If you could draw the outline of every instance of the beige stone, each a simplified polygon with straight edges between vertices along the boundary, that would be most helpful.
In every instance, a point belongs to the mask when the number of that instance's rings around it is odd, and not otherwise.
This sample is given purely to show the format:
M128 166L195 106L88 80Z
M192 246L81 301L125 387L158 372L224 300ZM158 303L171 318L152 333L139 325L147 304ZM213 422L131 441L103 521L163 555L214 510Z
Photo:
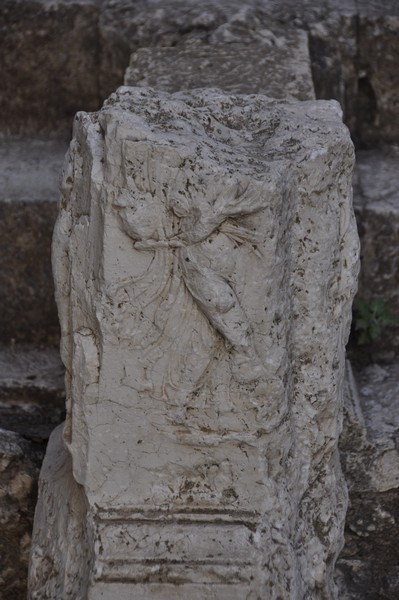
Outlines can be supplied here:
M112 95L98 114L79 113L64 173L62 201L53 244L53 260L62 336L62 355L67 371L67 420L63 435L72 463L73 479L81 491L85 506L71 534L67 526L69 509L60 485L49 483L39 502L34 535L31 587L32 598L51 597L51 588L75 599L246 598L335 598L332 569L342 543L347 495L336 452L341 423L341 393L346 343L358 267L358 242L351 202L352 145L336 102L281 103L262 96L228 96L215 89L173 94L146 89L124 87ZM67 547L77 546L80 556L61 569L42 567L50 540L54 564L61 564ZM64 573L79 573L71 593ZM80 560L87 545L88 560Z

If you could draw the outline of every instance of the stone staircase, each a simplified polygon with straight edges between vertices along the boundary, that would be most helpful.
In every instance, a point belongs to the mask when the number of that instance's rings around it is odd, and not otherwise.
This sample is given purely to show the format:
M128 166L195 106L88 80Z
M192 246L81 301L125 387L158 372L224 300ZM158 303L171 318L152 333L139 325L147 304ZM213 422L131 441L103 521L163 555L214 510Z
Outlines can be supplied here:
M36 478L50 431L63 419L64 394L58 349L59 335L50 266L51 235L57 212L58 181L75 111L96 109L118 85L154 85L171 91L185 86L217 86L236 93L260 92L293 99L334 98L340 101L357 147L358 166L355 174L354 199L362 245L363 266L358 294L367 300L380 296L391 312L399 316L398 238L399 234L399 126L395 110L399 100L398 60L399 56L399 7L393 2L310 0L299 3L292 0L254 2L204 0L173 0L167 4L146 0L135 4L126 0L5 0L0 8L2 90L0 94L0 296L0 428L0 479L6 492L1 499L0 509L6 516L0 540L0 600L23 599ZM357 369L348 378L342 454L350 490L351 506L348 514L347 542L339 562L340 599L397 598L399 594L399 561L395 546L399 499L399 482L393 469L387 468L383 485L377 484L369 475L398 454L399 408L399 326L392 326L375 342L366 357L353 344L350 351ZM21 549L13 556L7 551L11 543ZM365 364L373 360L384 361L380 366ZM372 566L369 555L380 557Z

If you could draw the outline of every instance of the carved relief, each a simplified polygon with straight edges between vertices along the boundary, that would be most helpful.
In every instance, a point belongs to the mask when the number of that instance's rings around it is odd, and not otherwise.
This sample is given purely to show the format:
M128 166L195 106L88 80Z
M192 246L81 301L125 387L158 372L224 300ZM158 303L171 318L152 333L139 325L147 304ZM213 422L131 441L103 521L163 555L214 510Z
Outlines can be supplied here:
M83 517L93 562L83 567L80 588L89 587L88 598L188 599L334 598L332 575L327 572L341 546L346 496L336 458L344 345L356 277L357 251L350 200L351 143L334 102L281 104L262 96L227 96L213 89L171 96L152 90L121 88L97 114L77 116L72 156L79 153L70 194L64 198L55 240L55 279L63 326L63 356L70 379L70 416L66 434L76 480L80 482L87 515ZM70 535L68 529L63 536L53 534L55 565L64 564L62 540ZM69 514L57 491L53 513ZM46 544L47 523L38 528L37 543ZM55 575L62 590L65 578Z
M248 382L262 378L264 371L251 334L251 325L229 280L235 266L231 253L232 248L244 244L251 249L255 260L260 257L259 236L236 221L241 217L255 213L263 208L266 200L262 182L216 174L213 182L205 188L194 168L170 167L170 162L188 165L188 161L169 148L158 148L139 142L124 142L126 161L124 168L127 189L112 203L118 214L121 228L133 241L135 251L152 253L151 265L142 277L131 283L135 301L145 311L150 304L156 306L151 319L141 314L142 325L139 332L131 333L141 339L142 360L147 364L157 364L156 370L166 373L162 385L162 393L179 393L193 391L198 387L213 355L220 345L215 332L221 335L230 352L232 373L237 381ZM173 357L177 364L162 365L156 355L169 350L177 339L178 343ZM154 387L154 371L147 368L144 380L136 383L148 391ZM165 346L165 340L169 340L171 346ZM172 324L172 330L168 330L168 323ZM175 306L179 314L173 314Z

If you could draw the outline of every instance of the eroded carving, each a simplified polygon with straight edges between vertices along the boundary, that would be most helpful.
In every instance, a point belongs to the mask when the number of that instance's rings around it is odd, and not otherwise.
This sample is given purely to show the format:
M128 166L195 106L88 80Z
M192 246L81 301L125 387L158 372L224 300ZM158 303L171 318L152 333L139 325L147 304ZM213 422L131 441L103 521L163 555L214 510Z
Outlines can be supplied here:
M346 495L337 457L345 342L356 283L358 248L351 202L352 145L335 102L278 103L262 96L227 96L214 89L171 95L149 89L121 88L96 115L79 114L65 178L65 190L54 241L54 269L63 335L63 356L68 372L68 427L65 432L75 480L79 482L86 514L77 517L85 522L90 558L74 588L88 589L88 600L136 597L153 600L194 598L226 600L296 598L326 599L336 597L331 569L342 542ZM63 544L53 543L54 573L40 576L40 551L35 554L35 587L64 589ZM44 551L52 525L38 523L34 542ZM59 496L57 481L50 513L67 512ZM49 504L51 481L41 502Z
M259 248L260 234L236 222L236 218L256 213L264 207L267 200L267 192L260 181L230 176L215 176L215 180L207 183L206 189L193 169L186 166L188 161L169 148L155 148L140 142L131 142L125 146L130 173L126 175L128 190L115 200L113 205L117 210L123 231L133 239L135 249L153 253L152 270L160 261L167 276L167 288L160 286L155 297L145 292L146 302L166 300L166 308L176 301L174 294L179 294L179 278L183 279L186 288L200 310L217 332L221 334L230 349L233 376L239 381L248 382L259 379L265 374L251 334L251 325L229 281L235 266L231 254L231 248L244 243L256 257L261 257ZM203 356L194 355L194 364L186 363L187 380L193 383L198 382L208 366L211 356L206 351ZM157 178L163 192L163 197L158 196L150 183ZM169 167L169 162L185 166L174 168ZM149 345L143 348L148 359ZM201 322L200 329L207 330L206 325ZM175 394L180 386L173 386ZM190 300L186 297L185 304L190 304ZM153 378L147 372L147 378Z

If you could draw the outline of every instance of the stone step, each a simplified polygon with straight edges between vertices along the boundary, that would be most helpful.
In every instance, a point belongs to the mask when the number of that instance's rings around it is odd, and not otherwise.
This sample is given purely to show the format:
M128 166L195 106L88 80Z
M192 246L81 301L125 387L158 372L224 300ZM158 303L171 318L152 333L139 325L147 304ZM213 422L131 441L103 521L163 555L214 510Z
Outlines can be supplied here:
M96 110L107 96L120 84L131 53L144 46L172 46L190 38L206 40L219 29L228 26L231 30L268 30L279 24L287 29L302 28L308 31L313 77L318 98L334 98L341 102L350 128L358 143L372 145L381 140L391 142L399 140L399 126L395 111L398 102L397 61L399 50L399 4L394 0L322 0L290 0L265 2L233 0L184 0L171 0L166 4L160 0L143 0L139 3L123 0L3 0L0 7L0 55L3 92L0 101L0 131L18 133L56 130L70 132L73 115L78 110Z
M0 347L0 427L17 433L29 439L36 441L46 441L54 427L59 424L64 417L65 394L64 389L64 371L57 349L42 349L35 347L23 347Z
M308 48L308 40L306 32L299 30L288 31L281 29L272 31L265 29L255 32L250 30L238 34L230 27L226 26L215 33L211 44L196 41L169 48L142 48L132 55L125 77L125 84L129 86L149 86L171 92L195 88L214 87L233 93L261 93L271 97L301 100L315 99ZM225 43L226 40L234 39L236 43Z
M2 92L0 102L0 132L16 134L56 131L70 134L74 113L79 109L94 110L100 105L103 97L100 93L98 73L100 60L98 19L101 0L3 0L0 7L0 58L2 78Z
M399 319L399 149L393 145L385 148L358 152L354 183L354 203L361 242L361 267L358 297L369 302L374 298L382 298L387 310ZM388 361L399 354L399 322L381 331L381 335L373 344L373 354Z
M8 344L13 341L40 344L58 344L59 334L58 320L54 299L50 257L52 232L57 213L59 179L67 144L66 139L52 139L25 137L1 137L0 142L0 307L0 339L3 344Z

